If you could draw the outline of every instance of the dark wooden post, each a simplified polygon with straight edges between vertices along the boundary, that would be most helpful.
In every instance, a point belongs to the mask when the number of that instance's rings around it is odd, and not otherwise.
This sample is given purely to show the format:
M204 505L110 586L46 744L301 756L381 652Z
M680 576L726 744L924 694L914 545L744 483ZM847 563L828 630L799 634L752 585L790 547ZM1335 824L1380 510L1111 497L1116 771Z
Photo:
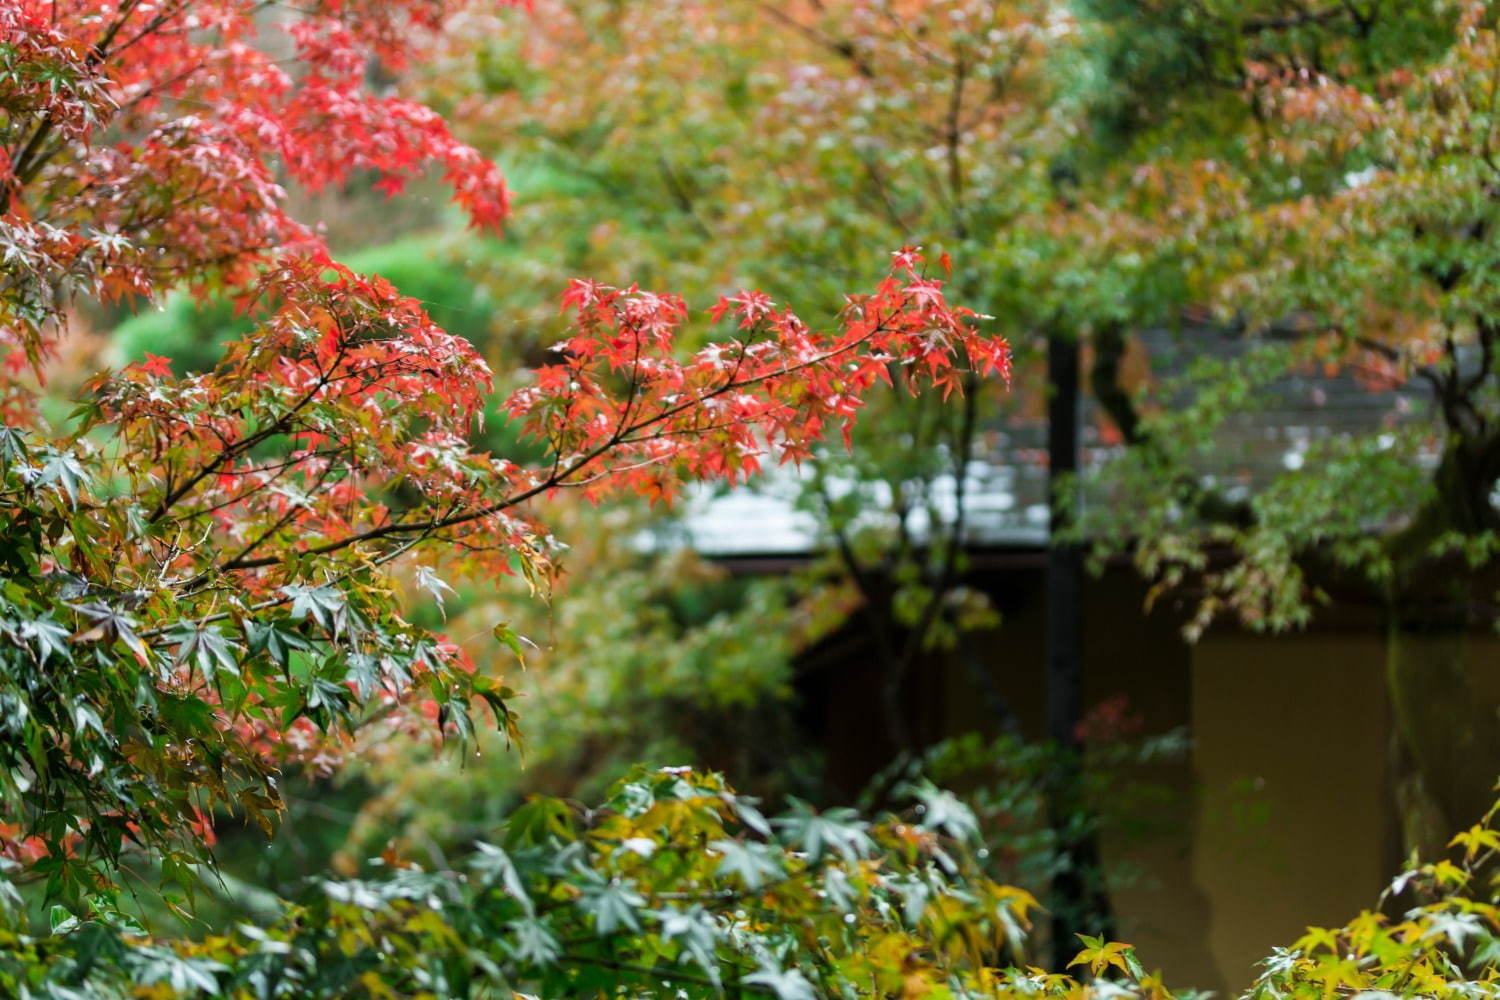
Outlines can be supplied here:
M1063 490L1077 491L1074 477L1080 465L1081 436L1080 342L1068 333L1053 331L1048 338L1048 429L1050 529L1047 565L1046 673L1047 707L1047 738L1059 752L1049 786L1050 821L1065 865L1055 877L1050 892L1052 966L1060 972L1079 947L1077 932L1097 932L1108 923L1108 903L1100 889L1095 838L1075 825L1085 816L1081 793L1081 764L1077 728L1083 712L1082 639L1084 624L1082 601L1083 568L1081 546L1062 537L1070 523L1070 506Z

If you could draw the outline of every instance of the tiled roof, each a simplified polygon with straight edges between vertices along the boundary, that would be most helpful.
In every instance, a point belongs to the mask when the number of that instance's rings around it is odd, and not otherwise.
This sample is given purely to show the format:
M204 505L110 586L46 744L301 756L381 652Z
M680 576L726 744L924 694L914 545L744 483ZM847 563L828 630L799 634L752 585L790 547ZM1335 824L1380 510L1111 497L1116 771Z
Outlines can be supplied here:
M1201 472L1232 495L1247 491L1279 474L1299 468L1310 445L1335 436L1372 432L1413 418L1426 408L1419 394L1412 391L1373 391L1349 373L1308 372L1282 376L1265 388L1257 406L1231 416L1219 432L1213 457L1205 462ZM762 477L755 485L728 491L703 490L690 494L682 519L652 535L652 546L687 545L708 556L795 555L823 548L814 517L796 508L799 473L784 467ZM1017 460L1045 454L1045 423L1011 418L989 428L986 453L969 465L965 538L971 545L989 547L1034 547L1047 541L1046 469L1038 460ZM1259 342L1218 327L1192 326L1176 330L1149 330L1138 335L1149 359L1153 378L1172 378L1196 359L1209 356L1225 360L1237 358ZM1092 467L1108 460L1115 448L1101 441L1099 427L1106 422L1090 399L1084 423L1085 462ZM954 515L955 480L949 475L932 484L938 512L947 520ZM919 518L908 526L919 537L928 527Z

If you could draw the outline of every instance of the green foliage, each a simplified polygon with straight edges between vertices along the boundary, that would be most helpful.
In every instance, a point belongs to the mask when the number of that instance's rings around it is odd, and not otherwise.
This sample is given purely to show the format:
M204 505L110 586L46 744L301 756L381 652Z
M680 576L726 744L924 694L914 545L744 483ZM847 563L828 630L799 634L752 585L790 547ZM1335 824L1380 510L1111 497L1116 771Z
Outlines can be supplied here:
M81 920L62 913L41 937L0 928L0 986L22 999L63 997L248 998L598 996L692 998L750 994L785 1000L861 996L1171 1000L1161 974L1148 972L1131 945L1085 936L1073 964L1089 977L1083 980L1011 966L1035 904L1028 894L991 883L978 872L977 819L958 799L921 786L912 812L867 823L844 811L817 813L803 806L769 820L715 776L667 768L630 774L596 810L541 797L528 802L474 849L462 869L427 872L390 855L383 873L364 879L320 880L311 900L264 929L245 925L197 942L156 940L116 914ZM1244 1000L1326 1000L1330 997L1481 999L1500 988L1500 903L1490 871L1500 852L1493 814L1453 839L1452 858L1415 866L1392 882L1382 901L1395 916L1369 910L1340 928L1315 928L1269 958Z
M164 879L189 885L197 879L189 867L212 861L203 834L216 807L237 812L267 830L282 805L273 764L258 741L307 720L325 732L349 732L362 724L361 709L392 676L407 679L445 668L431 635L403 621L379 596L334 583L289 585L259 607L198 617L181 614L173 596L143 577L129 590L92 583L87 567L112 558L107 541L81 512L107 503L112 493L67 452L32 443L30 436L6 427L0 452L0 481L9 497L0 531L7 572L0 593L0 763L0 830L28 851L27 881L44 880L46 896L78 906L94 892L113 892L113 878L98 863L115 866L132 847L146 850L159 861ZM449 719L472 736L467 700L492 694L499 720L506 719L501 690L485 677L467 675L457 700L437 690ZM257 682L270 678L281 686L272 697L252 697ZM55 564L66 550L68 570Z
M248 815L263 817L279 808L272 773L240 741L220 739L213 704L200 695L160 690L153 680L176 662L190 665L209 684L230 694L242 690L240 671L264 669L270 664L246 654L243 637L214 625L174 634L175 653L151 648L136 611L153 596L148 591L120 592L104 589L69 571L44 569L43 559L60 535L76 532L86 554L95 540L75 518L80 499L97 495L85 471L65 452L31 448L24 434L6 427L0 469L6 489L25 501L8 503L0 530L0 550L6 553L6 576L0 592L0 776L5 792L0 822L11 837L24 832L47 854L30 868L31 877L45 879L48 895L73 901L97 887L89 869L72 858L117 860L123 845L134 842L160 852L167 869L203 859L183 836L215 801L231 802ZM197 781L180 782L183 772L200 775Z
M1190 747L1186 733L1179 731L1144 737L1131 731L1139 723L1128 716L1123 698L1104 703L1085 726L1091 732L1079 752L1080 802L1058 822L1049 793L1068 752L1048 743L1031 742L1009 735L990 740L971 733L941 741L917 755L901 759L872 781L859 803L866 811L884 797L898 798L918 794L924 808L942 816L955 809L974 824L984 845L978 854L981 869L995 881L1021 888L1041 898L1057 873L1069 865L1081 845L1103 838L1118 850L1148 839L1182 837L1176 793L1155 779L1153 767L1181 762ZM1080 872L1101 894L1133 886L1141 875L1128 864L1117 862L1105 869ZM1068 913L1070 926L1088 928L1099 924L1098 913ZM1016 958L1039 962L1031 941Z
M382 246L355 251L343 257L341 261L357 273L380 276L393 284L401 294L417 299L436 323L450 332L477 343L488 341L494 308L485 288L466 279L465 270L476 259L507 253L504 242L467 235L457 239L441 236L411 236ZM226 344L249 333L255 321L224 296L198 302L185 293L168 297L161 305L125 319L112 333L118 352L128 361L142 361L148 353L170 358L177 373L209 371L219 360Z
M1146 4L1125 0L1079 0L1091 60L1083 93L1100 140L1099 155L1118 155L1130 142L1162 143L1164 127L1174 140L1194 143L1223 132L1223 122L1238 119L1246 110L1240 96L1253 66L1318 66L1369 81L1398 68L1424 62L1440 54L1451 40L1456 4L1407 4L1388 0L1314 8L1291 0L1167 0Z
M343 849L344 858L360 858L391 841L417 856L447 856L500 821L529 793L589 799L601 795L636 763L714 765L733 770L745 786L766 797L818 794L816 776L792 721L791 663L798 628L782 581L738 581L687 551L654 554L619 544L619 538L641 537L654 522L641 511L561 506L556 515L577 543L568 552L568 570L545 607L528 600L521 586L502 586L486 591L466 587L448 601L447 633L456 637L483 635L482 623L505 617L524 650L526 669L511 681L519 695L526 742L524 755L507 752L501 739L480 735L473 753L460 759L418 746L372 746L355 768L378 789L362 806Z
M1121 316L1125 323L1208 314L1249 341L1237 361L1197 365L1184 379L1122 391L1110 414L1132 418L1130 446L1094 480L1087 531L1117 553L1129 547L1142 570L1166 589L1191 580L1202 595L1189 635L1223 614L1259 630L1303 626L1330 593L1382 608L1387 619L1474 624L1494 617L1463 610L1493 597L1486 569L1476 563L1453 575L1449 544L1457 532L1483 550L1496 529L1493 340L1496 203L1492 196L1495 27L1488 5L1371 3L1312 6L1285 2L1132 4L1098 0L1085 4L1096 87L1091 106L1129 133L1130 178L1106 165L1080 195L1113 208L1103 221L1148 273L1176 276ZM1272 399L1272 383L1317 372L1357 379L1374 391L1401 391L1384 417L1361 427L1327 427L1309 413L1311 447L1242 484L1214 457L1224 426ZM1230 554L1227 569L1209 553Z
M870 824L841 812L818 814L805 808L769 821L716 777L670 768L636 772L617 786L602 807L585 811L555 799L532 799L475 849L462 871L425 872L391 857L393 870L372 879L321 882L313 900L264 930L246 926L198 943L154 941L119 918L66 919L41 939L1 930L0 983L14 995L124 997L143 987L158 997L510 996L512 992L553 997L613 994L622 989L637 997L711 997L734 991L793 999L932 988L968 995L996 981L988 966L1017 946L1034 903L1026 893L989 883L974 870L973 818L951 801L907 820L892 816Z

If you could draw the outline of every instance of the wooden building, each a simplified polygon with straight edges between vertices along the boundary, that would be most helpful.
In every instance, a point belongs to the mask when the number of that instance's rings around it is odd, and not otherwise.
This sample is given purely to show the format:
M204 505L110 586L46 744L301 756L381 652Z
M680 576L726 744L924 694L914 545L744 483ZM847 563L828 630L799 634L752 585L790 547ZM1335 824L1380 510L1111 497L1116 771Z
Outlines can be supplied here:
M1105 866L1130 867L1140 873L1113 895L1121 937L1137 945L1146 966L1168 970L1172 986L1238 992L1255 976L1254 963L1315 925L1342 923L1376 901L1402 863L1403 834L1392 767L1393 719L1385 675L1392 644L1376 620L1334 607L1303 632L1266 637L1220 626L1190 645L1181 634L1186 609L1165 601L1148 614L1145 583L1127 566L1116 566L1085 584L1083 637L1085 702L1093 705L1123 694L1149 733L1185 728L1191 748L1180 761L1153 766L1150 781L1173 792L1163 804L1164 831L1150 838L1101 845ZM984 591L1004 620L995 632L969 636L961 651L931 657L911 678L901 697L910 729L920 745L966 732L996 733L1006 717L1033 739L1044 735L1045 474L1038 466L995 459L977 465L970 488L968 585ZM1297 471L1309 444L1326 435L1376 430L1417 411L1412 398L1313 373L1280 380L1262 407L1229 423L1220 462L1204 474L1249 488L1273 474ZM867 629L855 617L804 655L797 686L804 727L822 742L830 787L850 797L890 760L894 749L879 723L878 670ZM767 490L706 499L683 524L687 544L742 573L782 572L805 561L823 543L775 481ZM1456 668L1477 702L1500 707L1500 642L1490 635L1462 637ZM1230 355L1244 346L1218 331L1198 331L1199 341L1158 333L1151 354L1158 365L1205 348ZM998 454L1036 449L1041 429L1015 422L1000 429ZM1500 773L1500 760L1481 755L1463 766ZM1095 437L1096 460L1108 449Z

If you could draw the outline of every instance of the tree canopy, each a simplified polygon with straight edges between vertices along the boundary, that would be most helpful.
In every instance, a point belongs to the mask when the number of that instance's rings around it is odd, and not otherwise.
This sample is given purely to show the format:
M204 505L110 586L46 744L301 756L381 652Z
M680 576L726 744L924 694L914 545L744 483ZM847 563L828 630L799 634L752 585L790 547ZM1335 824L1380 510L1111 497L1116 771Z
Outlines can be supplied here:
M293 10L258 0L20 0L0 10L0 985L19 996L631 996L1170 997L1127 944L1087 936L1069 973L1023 966L1032 896L992 881L973 812L921 780L893 787L880 817L798 803L771 821L717 776L682 768L636 769L595 808L539 796L479 832L459 864L421 866L391 849L370 878L320 877L309 900L197 940L160 935L125 912L125 894L152 890L181 910L214 874L215 816L275 826L286 767L325 773L379 740L468 742L491 721L509 742L522 736L499 664L526 653L508 618L483 623L494 642L482 661L406 600L515 577L545 595L565 547L548 516L559 494L668 502L692 482L742 483L769 463L813 463L810 494L847 577L884 629L887 724L900 749L900 684L919 654L993 618L961 588L967 475L1003 438L987 431L1018 346L1064 336L1089 345L1092 386L1120 447L1079 524L1104 546L1128 550L1157 584L1202 586L1200 625L1227 611L1261 628L1296 625L1326 588L1367 594L1397 627L1434 610L1443 623L1492 622L1497 454L1493 360L1496 28L1488 3L998 3L619 4L538 2L524 33L500 10L451 2L320 0ZM574 263L602 263L603 279L560 279L556 334L503 372L389 281L344 264L293 208L295 193L364 184L392 196L436 173L476 233L518 224L497 156L570 168L554 216ZM1382 907L1272 955L1252 997L1492 996L1500 983L1500 917L1491 875L1500 847L1493 811L1392 884ZM1241 495L1198 473L1219 422L1269 379L1312 364L1430 390L1430 418L1320 445L1318 467ZM211 363L184 364L154 353L90 375L65 419L46 412L44 377L83 309L145 310L176 295L232 313ZM1131 331L1189 316L1262 334L1262 349L1164 386L1124 380ZM1409 751L1433 775L1442 740L1400 704ZM597 193L631 191L636 217L599 220ZM867 533L857 503L885 483L888 516ZM1008 404L1023 417L1047 391L1032 380ZM950 515L935 500L943 478L959 485ZM659 277L711 307L634 281ZM813 300L807 323L779 299ZM618 239L666 225L624 253ZM829 483L856 480L843 505ZM856 436L868 402L875 432Z
M471 733L470 703L480 700L508 728L507 688L440 635L404 620L389 573L401 558L416 560L418 581L441 594L442 574L520 574L545 586L553 543L528 502L562 489L669 496L685 478L743 479L767 452L782 461L803 456L827 428L851 425L863 393L895 364L950 393L966 367L1005 372L1006 342L979 332L907 249L872 295L852 297L832 332L818 332L755 291L722 299L708 319L732 323L733 338L679 360L672 349L689 310L677 296L574 280L562 298L573 329L502 409L545 453L528 465L470 446L492 377L471 345L434 325L417 303L332 261L313 233L284 214L276 170L316 188L366 168L390 191L428 162L438 162L475 226L498 225L507 200L500 174L419 104L365 93L362 68L370 57L399 69L439 24L428 7L321 7L282 25L295 51L295 75L253 45L256 6L241 3L46 5L8 9L6 93L9 136L7 215L5 501L5 807L11 853L56 896L75 901L113 885L122 849L137 844L160 857L168 878L205 859L209 810L222 803L270 822L279 805L273 763L289 759L330 767L357 728L403 730L426 717L445 733ZM99 374L61 433L35 420L33 375L62 331L69 294L152 297L179 286L229 292L256 320L209 371L178 377L160 356ZM520 649L503 625L496 637Z
M883 639L874 673L894 706L917 657L995 619L963 586L964 539L974 539L972 470L1009 466L1021 482L1044 455L1034 435L1049 388L1035 354L1048 335L1080 342L1090 407L1076 536L1107 557L1130 559L1160 598L1190 606L1183 630L1191 639L1220 624L1273 632L1304 628L1334 603L1401 635L1454 634L1495 625L1493 344L1495 18L1488 3L1106 2L663 4L625 17L612 3L543 4L535 29L517 37L483 31L450 39L430 88L436 101L463 99L465 135L484 149L514 141L573 178L536 207L591 234L562 253L714 287L743 274L798 294L861 272L860 245L873 237L952 253L965 302L994 317L1022 357L1015 391L997 398L981 387L956 407L882 393L854 453L823 455L800 501L819 521L837 585L858 591L866 629ZM1411 779L1447 789L1423 805L1438 831L1476 816L1490 797L1493 707L1455 674L1451 658L1411 648L1391 678ZM1320 387L1339 378L1365 385L1386 407L1353 427ZM1445 676L1443 704L1457 726L1424 721L1434 670ZM1475 733L1485 762L1462 779L1458 733ZM1300 379L1306 412L1289 415L1275 406ZM910 750L912 740L889 707L888 742ZM1258 455L1233 428L1264 422ZM1147 341L1173 349L1153 359Z

